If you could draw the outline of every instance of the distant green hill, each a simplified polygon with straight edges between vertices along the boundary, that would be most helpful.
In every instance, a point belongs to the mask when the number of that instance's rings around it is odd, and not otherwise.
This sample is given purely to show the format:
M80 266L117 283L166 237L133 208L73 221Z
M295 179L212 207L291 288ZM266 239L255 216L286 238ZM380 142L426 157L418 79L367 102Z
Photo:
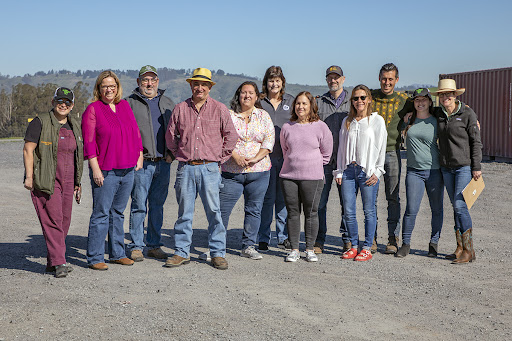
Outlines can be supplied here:
M72 88L79 82L83 82L87 91L92 95L92 90L97 76L102 70L79 70L75 72L64 70L56 71L52 70L47 72L41 71L37 72L33 75L29 74L13 77L0 75L0 91L4 90L5 92L10 93L13 86L21 83L36 86L43 84L58 84L56 85ZM190 89L188 84L185 80L191 75L192 69L173 69L164 67L158 69L161 89L166 89L166 95L178 103L190 97ZM227 105L228 105L234 93L239 85L246 80L252 80L256 82L261 89L261 80L255 77L242 74L231 74L219 69L220 70L213 70L213 77L217 84L212 88L211 95L214 99L218 100ZM127 97L136 87L136 79L138 75L138 70L113 70L120 78L123 89L123 97ZM286 84L286 91L294 96L301 91L308 91L315 96L323 94L328 90L327 86L315 86L296 84ZM425 85L413 84L413 85L396 88L400 91L411 90L421 87L430 87L433 85ZM346 90L350 92L353 87L345 87Z
M97 76L102 70L69 72L65 70L57 71L53 71L46 72L39 71L33 75L28 74L24 76L9 77L0 75L0 90L4 90L9 93L12 87L20 83L27 84L35 86L49 83L72 88L80 81L86 84L86 88L92 95L92 90ZM158 69L160 81L160 89L166 89L166 94L177 103L189 98L191 94L189 86L185 79L191 76L191 70L178 70L166 68ZM230 74L218 69L212 76L217 84L212 88L211 95L214 99L218 100L227 105L228 105L234 93L239 85L243 82L249 80L255 81L261 89L261 81L254 77L241 74ZM119 77L121 81L123 89L123 97L127 97L137 86L136 81L138 74L138 70L113 70ZM309 91L314 95L318 95L327 91L327 86L314 86L295 84L287 84L286 91L294 96L301 91Z

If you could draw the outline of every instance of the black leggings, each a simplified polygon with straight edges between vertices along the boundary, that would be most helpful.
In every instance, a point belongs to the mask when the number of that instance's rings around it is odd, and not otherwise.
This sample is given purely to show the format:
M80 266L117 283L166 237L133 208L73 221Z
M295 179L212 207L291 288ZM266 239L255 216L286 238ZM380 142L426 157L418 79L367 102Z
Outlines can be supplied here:
M301 208L303 208L305 219L304 226L306 245L306 249L312 250L318 233L319 224L318 215L318 208L320 199L324 184L324 180L295 180L280 178L286 206L288 213L287 222L288 234L288 238L291 244L292 249L298 249L300 236L300 220Z

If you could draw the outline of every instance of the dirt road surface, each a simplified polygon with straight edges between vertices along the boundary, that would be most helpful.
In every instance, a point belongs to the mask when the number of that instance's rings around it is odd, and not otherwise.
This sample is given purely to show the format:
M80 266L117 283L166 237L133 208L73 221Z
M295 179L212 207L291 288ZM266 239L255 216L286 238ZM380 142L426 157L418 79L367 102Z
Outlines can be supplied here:
M201 203L197 200L191 264L172 269L163 268L160 260L147 259L130 267L112 264L107 272L88 270L85 259L88 227L92 201L87 166L83 180L83 204L75 205L67 246L68 261L75 269L67 278L59 279L44 273L46 250L40 227L28 191L23 188L22 142L0 142L0 232L0 340L416 340L512 340L512 311L511 230L512 164L484 163L483 168L486 189L471 210L477 261L466 265L451 265L443 256L454 251L453 216L448 198L445 194L445 219L439 247L440 257L433 259L426 257L430 233L429 202L424 198L412 240L413 255L400 259L382 253L387 239L385 198L382 184L379 196L379 251L371 261L362 263L340 260L341 241L338 229L340 218L338 198L332 194L328 209L328 236L325 253L321 255L318 263L284 263L285 253L276 247L275 240L262 260L254 261L239 256L243 212L240 200L231 217L228 235L228 271L219 271L197 258L207 247L207 224ZM176 165L173 163L169 196L165 205L163 235L164 250L172 254L173 240L173 225L178 214L173 188ZM405 202L404 182L402 178L401 196ZM358 216L362 232L362 215ZM358 197L358 211L362 210Z

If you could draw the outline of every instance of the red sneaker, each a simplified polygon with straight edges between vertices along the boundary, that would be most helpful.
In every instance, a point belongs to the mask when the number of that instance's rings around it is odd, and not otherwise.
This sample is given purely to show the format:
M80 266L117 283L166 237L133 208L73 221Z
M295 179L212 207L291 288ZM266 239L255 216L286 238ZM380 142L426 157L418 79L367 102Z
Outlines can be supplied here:
M343 259L354 259L357 255L357 248L352 248L347 251L344 252L341 257Z
M372 255L370 250L364 249L355 257L355 261L366 261L372 259Z

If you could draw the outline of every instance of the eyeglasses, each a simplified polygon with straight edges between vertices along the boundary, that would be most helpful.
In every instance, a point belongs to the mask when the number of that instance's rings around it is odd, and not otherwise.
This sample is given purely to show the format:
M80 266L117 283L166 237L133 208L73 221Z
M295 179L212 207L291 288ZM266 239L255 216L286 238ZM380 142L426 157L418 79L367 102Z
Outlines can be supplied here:
M150 82L152 83L150 84L155 84L158 80L158 78L154 77L156 78L144 78L140 80L141 84L145 85L149 83Z
M56 104L64 104L69 107L70 106L74 103L73 102L67 99L59 99L55 101L58 103Z
M453 92L443 92L439 93L440 98L442 96L447 97L451 97L455 96L455 93Z
M102 91L103 90L107 90L108 89L113 91L114 90L117 88L117 85L104 85L106 86L101 86Z
M352 97L352 101L356 102L360 99L362 100L360 101L365 101L368 96L359 96L357 97Z

